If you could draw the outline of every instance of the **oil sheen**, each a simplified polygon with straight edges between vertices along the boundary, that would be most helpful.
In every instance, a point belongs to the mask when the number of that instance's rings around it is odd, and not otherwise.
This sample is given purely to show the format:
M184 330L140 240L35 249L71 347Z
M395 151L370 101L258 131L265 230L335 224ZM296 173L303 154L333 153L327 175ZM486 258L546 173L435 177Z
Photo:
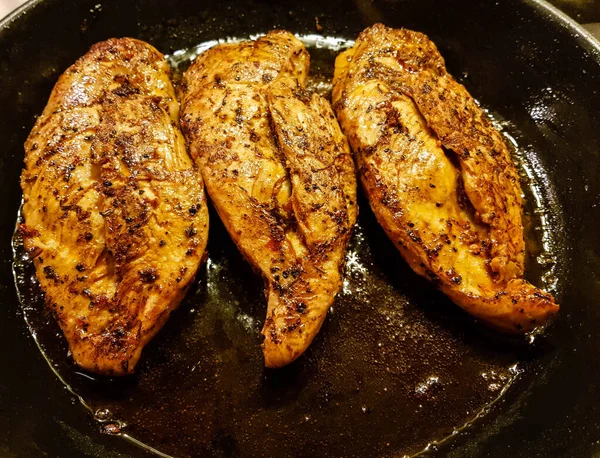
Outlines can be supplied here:
M25 319L51 369L98 422L98 427L105 433L119 435L161 455L172 456L362 456L405 456L431 452L484 418L499 412L502 396L526 385L528 350L535 338L509 340L487 331L424 280L411 271L377 223L364 198L359 199L360 216L348 252L344 285L321 331L305 355L290 366L275 371L263 368L260 333L266 309L262 280L254 274L230 240L216 214L212 209L207 261L183 303L143 353L135 375L124 378L105 378L78 371L68 356L67 346L57 325L44 308L42 294L17 232L13 241L15 279ZM524 146L516 128L496 115L490 114L505 136L520 167L525 198L525 219L528 257L527 276L530 281L556 294L559 287L551 214L554 204L552 190L534 151ZM309 88L329 98L335 55L353 42L342 38L301 35L312 55ZM199 53L221 42L236 42L236 37L208 42L167 56L177 77Z

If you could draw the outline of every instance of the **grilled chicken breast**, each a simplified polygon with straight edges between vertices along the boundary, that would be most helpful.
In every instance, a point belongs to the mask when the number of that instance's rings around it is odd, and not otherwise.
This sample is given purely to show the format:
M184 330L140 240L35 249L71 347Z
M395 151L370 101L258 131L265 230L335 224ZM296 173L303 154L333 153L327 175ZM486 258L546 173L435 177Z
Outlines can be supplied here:
M209 194L222 221L243 255L264 276L268 301L267 315L262 333L265 337L263 348L266 367L278 367L288 364L304 352L321 327L327 312L341 286L345 252L357 214L355 172L349 148L329 104L319 96L304 91L309 65L309 56L303 44L288 32L275 31L254 41L217 46L198 56L183 77L182 126L191 154L201 169Z
M178 121L179 109L170 77L170 69L163 56L151 46L141 41L125 38L98 43L59 78L43 113L38 119L25 145L25 165L21 180L24 196L22 233L26 250L34 260L36 271L48 304L64 333L76 363L87 370L103 374L120 375L132 372L143 348L166 321L171 311L177 307L193 279L203 255L207 240L208 216L201 175L187 154Z
M413 270L431 280L457 304L476 317L505 332L525 332L544 322L559 309L551 295L538 289L522 279L524 264L524 238L522 222L522 195L518 175L502 137L466 90L447 73L444 61L433 43L423 34L407 30L394 30L378 24L362 32L353 47L338 56L335 66L333 100L338 118L354 152L363 185L377 219Z

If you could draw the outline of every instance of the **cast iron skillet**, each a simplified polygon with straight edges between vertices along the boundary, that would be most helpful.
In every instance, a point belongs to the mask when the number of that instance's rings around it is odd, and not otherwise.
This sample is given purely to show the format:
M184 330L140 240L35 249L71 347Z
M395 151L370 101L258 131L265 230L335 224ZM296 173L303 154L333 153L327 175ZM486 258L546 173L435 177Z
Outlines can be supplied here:
M377 20L394 27L407 27L427 33L439 46L453 74L468 73L468 87L473 95L517 127L527 141L526 148L538 152L536 165L548 179L541 184L553 207L545 209L550 219L561 220L553 237L559 246L559 300L563 308L539 346L525 351L518 359L528 361L529 381L515 386L489 414L439 448L443 456L591 456L600 453L600 335L597 331L600 320L600 240L597 229L600 211L600 47L584 31L545 3L533 0L477 1L396 0L279 2L264 1L130 0L90 1L34 0L0 23L0 135L2 150L0 157L0 238L0 368L0 456L144 456L149 453L127 441L101 433L99 426L49 370L25 325L14 288L10 242L21 197L18 181L23 157L23 143L59 74L94 43L109 37L132 36L148 41L165 53L228 35L243 36L279 27L298 33L315 33L316 15L326 34L351 38ZM320 451L319 440L331 445L328 435L352 426L343 418L331 417L330 427L315 428L313 445L298 449L282 448L279 454L314 455ZM233 456L248 452L237 448L235 435L217 435L209 448L198 450L198 454ZM351 447L326 451L336 455L386 455L386 448L365 449L348 438ZM266 391L296 382L294 368L267 386ZM402 263L397 256L385 255L380 259L392 271ZM426 287L404 267L397 268L419 287ZM443 323L460 320L452 314L438 319ZM369 212L363 200L367 231L369 226ZM473 340L483 343L488 336L477 336ZM510 344L501 341L491 352ZM260 436L254 439L260 451ZM434 291L434 299L444 301Z

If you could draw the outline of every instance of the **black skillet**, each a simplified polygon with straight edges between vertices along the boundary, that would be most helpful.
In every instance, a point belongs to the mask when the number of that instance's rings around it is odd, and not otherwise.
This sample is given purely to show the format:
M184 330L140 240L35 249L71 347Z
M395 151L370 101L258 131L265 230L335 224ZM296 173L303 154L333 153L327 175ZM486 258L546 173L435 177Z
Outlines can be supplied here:
M0 261L0 456L152 456L151 452L111 433L120 432L172 455L185 456L383 456L417 452L432 442L425 454L448 456L589 457L600 453L600 235L600 46L576 25L547 4L532 0L475 1L339 0L301 2L160 0L34 0L0 23L0 179ZM49 367L27 327L13 281L11 241L21 197L18 181L23 157L23 143L59 74L94 43L112 36L131 36L146 40L165 53L226 36L243 37L278 27L297 33L352 38L365 27L377 22L424 31L439 45L450 69L483 105L491 109L519 145L517 151L533 179L523 179L528 201L529 278L536 284L552 285L562 308L554 324L533 342L506 339L484 330L406 268L373 219L364 199L353 249L355 263L349 266L350 292L343 293L318 338L303 359L281 371L262 370L258 334L264 309L260 283L236 252L213 212L210 246L211 266L202 269L197 286L144 354L136 376L119 380L95 379L78 372L66 356L66 348L52 320L43 313L34 287L24 285L26 314L55 373ZM326 76L331 70L332 53L311 49L314 70ZM546 222L546 240L550 245L550 264L539 263L542 215ZM87 410L56 376L60 374L96 415ZM31 272L18 262L16 274ZM456 429L450 440L439 441ZM532 190L540 197L536 206Z

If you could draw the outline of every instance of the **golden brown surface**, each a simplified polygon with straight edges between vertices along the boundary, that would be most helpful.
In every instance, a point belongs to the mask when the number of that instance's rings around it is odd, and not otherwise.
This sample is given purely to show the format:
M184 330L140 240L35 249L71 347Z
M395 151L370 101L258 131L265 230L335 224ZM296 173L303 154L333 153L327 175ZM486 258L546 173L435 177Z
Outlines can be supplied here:
M434 45L425 35L404 29L394 30L378 24L362 32L353 47L337 56L335 69L333 99L338 118L355 154L364 187L375 215L403 256L416 272L430 279L455 302L473 315L506 332L525 332L544 322L559 309L552 296L536 288L522 279L524 263L524 241L522 221L522 198L518 175L502 137L465 89L446 72L444 61Z
M25 165L21 182L24 195L23 215L26 223L20 227L27 251L35 260L36 271L48 304L63 330L76 363L90 371L115 375L132 373L143 348L166 321L171 311L177 307L194 277L203 255L207 239L208 217L201 176L188 156L178 124L178 105L170 79L170 69L163 56L151 46L138 40L124 38L98 43L60 77L41 116L37 121L25 145Z
M201 169L210 196L226 228L244 256L263 276L267 285L268 309L263 331L265 364L269 367L278 367L289 363L303 353L319 330L328 310L341 286L345 251L357 214L355 173L348 145L327 102L317 95L309 95L304 90L309 64L309 56L303 44L287 32L275 31L253 42L220 45L200 55L185 74L182 107L182 127L189 143L190 152Z

